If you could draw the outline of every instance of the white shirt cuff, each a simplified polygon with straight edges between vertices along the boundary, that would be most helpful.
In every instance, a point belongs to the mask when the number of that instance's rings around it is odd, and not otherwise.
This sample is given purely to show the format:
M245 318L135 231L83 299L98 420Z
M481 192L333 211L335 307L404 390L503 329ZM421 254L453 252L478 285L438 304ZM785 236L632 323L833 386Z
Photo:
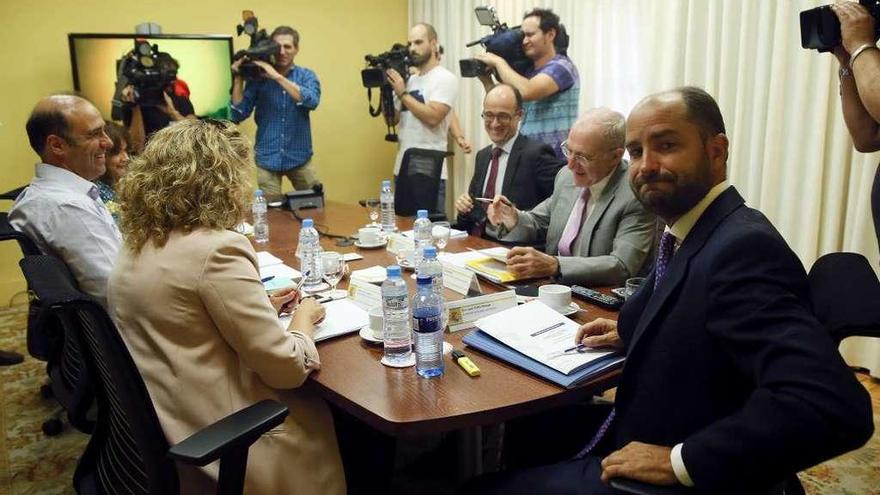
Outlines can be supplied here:
M670 458L674 473L679 482L686 487L693 487L694 483L688 473L681 454L683 444L679 443L672 448Z

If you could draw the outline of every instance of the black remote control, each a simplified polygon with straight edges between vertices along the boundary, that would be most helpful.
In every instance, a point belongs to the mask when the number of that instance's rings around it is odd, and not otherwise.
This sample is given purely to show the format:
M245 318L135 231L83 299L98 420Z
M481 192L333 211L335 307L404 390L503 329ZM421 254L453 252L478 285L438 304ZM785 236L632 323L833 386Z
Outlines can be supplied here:
M624 303L623 299L613 296L607 295L595 290L576 285L572 285L571 288L573 294L589 302L604 308L615 310L619 309Z

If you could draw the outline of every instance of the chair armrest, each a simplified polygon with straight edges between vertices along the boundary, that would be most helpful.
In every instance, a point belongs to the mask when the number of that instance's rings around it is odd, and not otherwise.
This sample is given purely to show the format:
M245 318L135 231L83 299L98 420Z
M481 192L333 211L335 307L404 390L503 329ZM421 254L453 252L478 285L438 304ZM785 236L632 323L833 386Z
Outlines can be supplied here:
M189 464L204 466L222 457L228 452L244 447L245 450L263 434L283 422L289 412L288 407L277 401L266 399L234 413L204 428L170 448L168 454L170 458Z
M610 485L615 489L621 492L636 495L689 495L694 491L682 486L676 486L670 487L653 485L625 478L615 478L610 481Z

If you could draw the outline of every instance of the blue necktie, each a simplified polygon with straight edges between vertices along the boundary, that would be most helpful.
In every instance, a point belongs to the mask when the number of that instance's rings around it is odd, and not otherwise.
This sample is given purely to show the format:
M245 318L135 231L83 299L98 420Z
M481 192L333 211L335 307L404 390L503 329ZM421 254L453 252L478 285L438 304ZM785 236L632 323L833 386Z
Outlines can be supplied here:
M591 452L602 439L610 427L614 419L616 413L616 409L612 409L608 416L602 424L588 444L575 456L576 460L582 458Z
M655 270L654 291L658 287L659 283L666 273L674 252L675 236L669 231L664 231L661 238L656 263Z

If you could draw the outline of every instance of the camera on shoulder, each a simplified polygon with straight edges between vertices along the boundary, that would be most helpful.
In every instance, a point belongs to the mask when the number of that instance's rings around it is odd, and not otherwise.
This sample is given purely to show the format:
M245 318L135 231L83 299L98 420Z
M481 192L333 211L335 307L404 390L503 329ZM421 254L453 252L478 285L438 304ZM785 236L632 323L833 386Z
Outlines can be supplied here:
M280 45L271 39L264 29L259 29L258 20L252 11L246 10L242 12L243 24L236 25L237 35L247 34L251 39L249 47L244 50L240 50L233 55L233 62L244 57L248 58L238 68L239 75L246 80L256 80L261 79L265 71L253 61L262 61L274 66L275 56L280 50Z
M160 51L157 44L151 45L146 39L135 39L133 49L124 55L116 62L117 74L116 89L112 103L112 119L117 120L122 120L122 110L127 103L123 101L122 94L126 87L130 85L134 88L134 100L140 107L151 107L160 106L165 104L163 93L166 87L176 80L179 64L169 53Z
M384 140L397 143L398 139L395 128L394 120L395 112L393 91L386 73L387 69L393 69L400 74L404 81L408 80L410 75L409 68L413 66L406 44L395 43L390 50L376 55L365 55L365 59L367 67L361 71L362 84L368 90L369 113L373 118L383 114L388 130ZM379 104L376 108L372 106L372 88L379 88L380 93Z
M829 4L800 12L801 43L804 49L814 49L820 52L826 52L841 44L841 26L838 18ZM872 17L876 20L880 20L880 0L859 0L859 4L865 7ZM875 26L874 40L880 39L880 21Z

